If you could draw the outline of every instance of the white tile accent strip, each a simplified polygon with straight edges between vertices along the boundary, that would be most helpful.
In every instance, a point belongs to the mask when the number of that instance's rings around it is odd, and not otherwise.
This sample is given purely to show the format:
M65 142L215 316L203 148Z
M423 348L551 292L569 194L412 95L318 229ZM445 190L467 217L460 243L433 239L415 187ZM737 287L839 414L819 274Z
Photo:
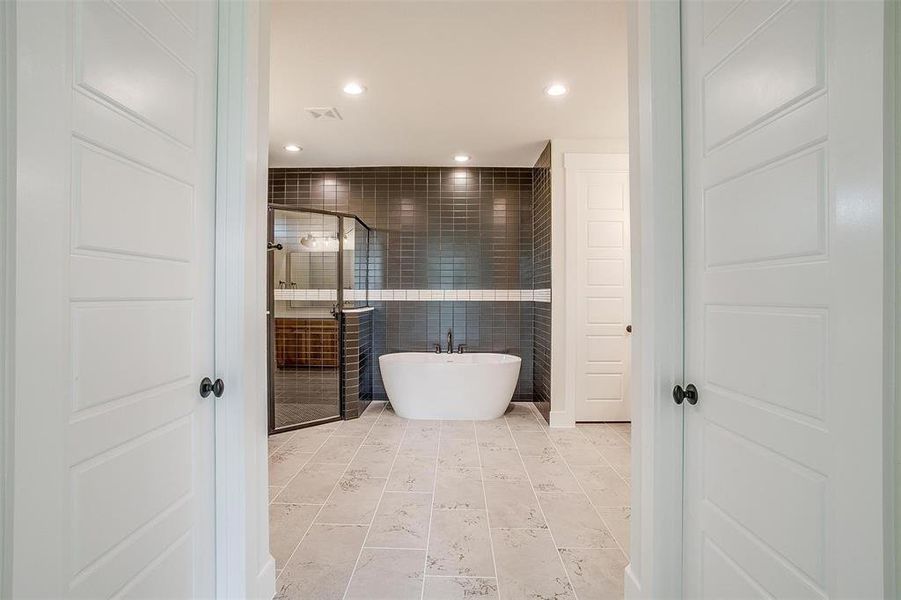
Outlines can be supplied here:
M369 290L368 299L372 301L478 301L551 302L551 289L497 290L387 290ZM297 289L276 289L273 298L280 301L311 301L316 300L337 301L337 290ZM344 300L366 300L366 290L344 290Z

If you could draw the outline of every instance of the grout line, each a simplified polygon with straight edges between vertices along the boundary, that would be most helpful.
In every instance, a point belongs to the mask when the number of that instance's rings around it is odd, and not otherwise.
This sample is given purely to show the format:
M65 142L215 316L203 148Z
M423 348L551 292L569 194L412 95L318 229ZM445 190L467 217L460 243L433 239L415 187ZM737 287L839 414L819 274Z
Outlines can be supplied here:
M497 567L495 555L495 551L490 520L486 489L485 488L484 469L481 454L481 448L478 427L475 427L476 438L475 442L477 451L479 458L479 465L481 484L483 494L483 498L485 506L486 522L488 530L490 551L491 549L492 562L495 574L495 579L497 588L498 598L502 598L499 573ZM502 416L505 425L512 438L512 431L510 431L509 426L506 422L506 418Z
M594 444L588 436L577 428L576 429L582 436L597 452L600 455L606 466L612 469L615 474L631 489L631 481L626 479L610 461L604 454L601 448L621 448L618 446L607 446ZM632 449L631 444L627 445L631 460ZM551 440L555 447L556 449L556 443L552 440Z
M280 450L290 441L294 439L298 433L298 431L294 431L292 432L288 432L292 435L288 435L283 442L267 453L267 458L272 456ZM279 433L275 435L280 435Z
M548 436L551 442L563 461L568 470L587 499L604 526L605 526L619 549L628 561L631 561L630 553L626 552L621 542L614 533L612 529L601 513L600 508L622 508L617 506L607 507L598 507L592 500L590 495L586 492L581 480L576 475L569 463L559 450L557 444L551 436ZM603 455L599 450L598 453L607 465L627 486L631 493L631 486L622 477ZM594 447L597 448L584 433L575 428L584 439ZM631 516L630 518L630 534L631 532ZM630 450L631 455L631 446L629 446Z
M276 504L275 500L278 496L285 488L282 486L268 486L271 488L277 488L278 490L273 496L270 489L270 499L268 503L269 505ZM291 504L289 503L276 503L279 504Z
M578 596L576 589L573 585L564 561L559 551L559 547L556 542L550 524L545 515L530 475L526 467L515 436L513 440L515 446L533 494L554 546L554 550L559 560L564 573L572 591L574 597L578 600ZM554 444L545 430L542 429L551 444ZM530 411L535 417L534 407ZM553 449L559 453L555 444ZM508 420L505 415L504 420ZM512 428L510 431L512 437ZM509 429L509 423L507 425Z
M438 578L455 579L463 579L486 580L491 580L496 581L496 577L473 576L461 575L426 575L426 577Z
M423 563L421 589L420 594L420 600L424 600L425 581L429 555L429 551L433 516L434 512L435 496L437 488L438 474L438 467L440 459L441 440L443 436L443 423L439 419L438 424L438 438L435 461L433 482L432 497L429 509L429 519L425 553Z
M408 423L405 419L403 422L403 434L396 447L392 461L385 479L385 483L382 490L370 521L359 552L346 586L342 598L346 598L351 583L356 573L363 551L367 548L366 544L374 521L384 497L385 492L393 470L408 427ZM377 424L386 409L387 404L385 404L376 421L373 425Z
M627 440L627 437L621 433L609 423L607 423L608 427L619 437L631 448L632 444L631 439L631 435ZM630 431L631 433L631 428Z
M314 516L309 525L294 548L291 553L285 561L281 573L283 574L289 564L311 529L316 522L316 520L332 494L340 483L346 472L356 455L362 447L362 443L358 446L356 451L347 464L344 470L338 478L335 484L324 501L319 510ZM328 436L323 440L322 444L318 447L316 452L318 452L327 441L333 437L334 433L342 427L336 427L331 430ZM286 489L303 468L302 466L288 482L285 486ZM370 426L363 436L364 441L365 438L371 430L374 424L378 419L377 417ZM310 462L306 462L304 466Z

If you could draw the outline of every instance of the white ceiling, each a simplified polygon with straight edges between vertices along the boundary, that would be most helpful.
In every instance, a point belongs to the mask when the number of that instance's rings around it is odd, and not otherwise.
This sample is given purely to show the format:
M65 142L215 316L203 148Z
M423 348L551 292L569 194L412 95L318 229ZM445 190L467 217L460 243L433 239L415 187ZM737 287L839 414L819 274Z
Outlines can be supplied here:
M276 1L272 3L270 99L270 166L452 165L454 153L471 154L473 166L532 166L548 138L627 138L627 68L625 4L618 2L489 2L298 2ZM343 121L315 121L304 108L337 106ZM560 81L570 86L569 95L550 99L542 92L549 83ZM368 91L358 98L343 94L341 87L350 80L362 81ZM282 148L292 142L305 148L291 155Z

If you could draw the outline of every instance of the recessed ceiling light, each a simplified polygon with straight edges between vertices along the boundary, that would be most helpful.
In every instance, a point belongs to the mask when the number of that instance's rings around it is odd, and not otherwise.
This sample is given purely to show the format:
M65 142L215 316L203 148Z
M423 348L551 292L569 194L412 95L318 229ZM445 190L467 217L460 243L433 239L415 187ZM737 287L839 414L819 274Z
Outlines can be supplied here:
M360 95L364 93L366 89L363 85L357 82L350 82L344 85L343 90L346 94L353 95Z
M289 144L284 146L284 149L289 152L299 152L303 149L301 147L295 144Z
M549 96L555 97L564 95L568 92L568 88L564 84L558 83L554 83L545 88L545 93Z
M462 163L467 162L472 158L468 155L464 154L458 154L454 156L454 160L457 162Z

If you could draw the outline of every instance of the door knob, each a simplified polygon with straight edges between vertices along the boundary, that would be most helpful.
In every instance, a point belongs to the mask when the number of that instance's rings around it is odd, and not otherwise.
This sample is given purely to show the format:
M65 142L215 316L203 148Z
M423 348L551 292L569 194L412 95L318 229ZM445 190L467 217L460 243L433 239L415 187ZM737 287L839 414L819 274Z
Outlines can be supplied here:
M626 331L627 333L631 333L632 331L632 326L631 324L626 326Z
M199 390L201 397L205 398L209 396L211 392L217 399L224 394L224 384L222 379L217 379L214 383L210 378L206 377L201 381Z
M689 384L683 389L681 385L676 385L673 389L673 399L677 405L681 405L685 400L691 405L697 404L698 400L698 394L697 389L693 384Z

